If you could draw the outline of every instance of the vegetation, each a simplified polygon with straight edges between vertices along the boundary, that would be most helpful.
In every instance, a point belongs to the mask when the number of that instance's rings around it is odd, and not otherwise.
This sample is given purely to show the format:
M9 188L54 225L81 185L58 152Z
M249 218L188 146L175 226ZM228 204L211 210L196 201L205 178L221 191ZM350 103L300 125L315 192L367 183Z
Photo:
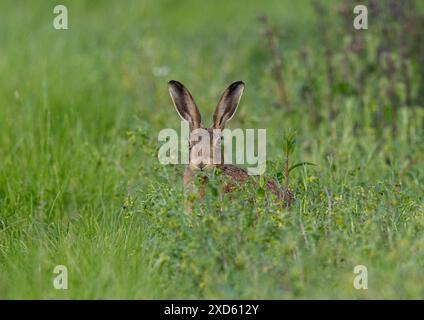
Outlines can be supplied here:
M162 1L61 1L68 8L69 30L55 30L52 25L54 1L7 1L0 1L0 298L42 299L111 298L255 298L264 299L321 298L325 299L424 298L424 94L423 4L418 1L369 1L369 30L356 31L352 26L354 1ZM162 128L179 128L179 120L166 90L169 79L178 79L190 89L206 119L210 119L222 90L234 80L244 80L247 88L230 128L267 128L267 176L273 177L294 194L292 207L284 209L250 186L242 186L223 199L219 199L220 175L211 175L205 200L188 215L183 211L183 165L162 165L157 161L158 133ZM52 283L56 264L68 267L68 290L55 290ZM365 265L368 270L368 290L356 290L353 285L355 265Z

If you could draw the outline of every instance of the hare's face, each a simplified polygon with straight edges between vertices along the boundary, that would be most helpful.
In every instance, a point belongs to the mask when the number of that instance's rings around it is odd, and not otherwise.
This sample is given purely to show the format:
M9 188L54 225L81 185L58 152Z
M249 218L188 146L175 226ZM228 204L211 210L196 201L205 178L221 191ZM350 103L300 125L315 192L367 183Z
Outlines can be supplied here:
M204 171L214 168L216 164L220 163L222 162L221 153L221 131L216 129L210 128L209 129L199 128L200 129L195 129L190 132L189 147L189 165L192 170L195 171L199 170Z
M242 95L244 88L244 83L240 81L232 83L224 92L216 108L213 118L213 124L212 128L204 129L201 124L201 116L192 96L186 87L177 81L171 80L168 84L171 97L175 107L181 118L189 123L190 130L189 147L189 167L193 170L205 170L213 168L217 163L222 163L221 150L221 132L224 128L226 122L230 120L234 115Z

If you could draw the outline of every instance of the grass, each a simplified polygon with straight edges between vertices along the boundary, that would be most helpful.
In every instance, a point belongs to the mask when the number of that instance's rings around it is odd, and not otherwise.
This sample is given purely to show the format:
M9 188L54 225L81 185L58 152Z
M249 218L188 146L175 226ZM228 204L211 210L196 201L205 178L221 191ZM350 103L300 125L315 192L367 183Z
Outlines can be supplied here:
M424 298L424 165L423 107L401 108L396 119L397 134L393 135L390 127L376 128L370 120L372 110L378 103L372 100L361 115L355 97L336 100L341 112L331 121L325 100L318 111L324 120L318 124L304 104L295 104L293 113L272 105L275 95L267 69L269 59L260 46L260 27L255 18L259 12L265 13L291 35L282 45L288 59L288 91L293 97L304 75L295 51L304 46L316 48L315 16L308 1L277 1L260 4L253 1L215 1L211 2L139 1L61 1L68 7L70 30L57 32L52 26L54 1L1 1L0 6L0 237L0 299L187 298L268 298L272 299L313 298L335 299ZM243 79L247 86L241 105L229 127L267 128L267 175L277 177L283 170L283 135L286 128L297 129L297 144L292 161L305 161L317 164L296 169L289 178L296 199L291 209L284 210L258 196L255 204L247 201L258 194L255 189L242 189L220 202L215 194L220 182L212 179L205 201L189 216L183 212L182 166L161 166L157 160L157 133L165 127L179 129L179 120L167 92L168 79L178 79L189 87L201 109L204 119L210 118L220 94L231 81ZM55 265L68 266L69 290L55 290L52 284ZM368 266L369 290L357 290L352 286L356 264ZM355 131L358 123L363 124L359 133Z

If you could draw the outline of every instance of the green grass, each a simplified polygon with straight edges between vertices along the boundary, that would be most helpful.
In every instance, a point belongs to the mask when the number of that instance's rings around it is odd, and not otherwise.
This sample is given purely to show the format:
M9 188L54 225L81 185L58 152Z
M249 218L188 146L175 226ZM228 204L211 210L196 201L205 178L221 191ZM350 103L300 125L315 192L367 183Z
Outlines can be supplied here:
M180 3L173 1L61 1L68 6L70 30L57 32L52 26L54 1L0 1L0 297L9 299L146 298L339 298L356 299L387 298L424 298L424 153L423 108L401 108L398 115L398 134L392 137L390 128L377 129L357 111L357 99L341 99L336 102L341 111L334 120L329 120L325 100L321 112L324 119L318 126L303 105L297 105L292 113L272 106L273 96L266 55L260 47L260 28L255 16L262 11L291 35L283 45L290 69L289 93L294 94L303 76L295 51L304 46L317 46L315 17L308 1L276 1L260 4L253 1L191 1ZM179 119L171 103L167 90L168 79L178 79L189 87L202 111L203 119L210 119L220 93L231 81L243 79L247 86L241 105L230 127L267 128L268 175L275 176L283 170L283 131L289 127L298 131L298 142L294 156L296 160L314 162L317 166L294 170L290 183L297 200L291 209L283 210L259 197L255 203L247 201L256 195L255 189L240 190L219 202L215 193L219 181L212 180L207 197L189 217L183 210L182 166L162 166L157 159L157 133L165 127L179 129ZM53 268L60 264L68 266L69 290L53 289ZM367 265L369 276L368 290L357 290L352 286L355 265ZM165 77L154 75L156 68L165 66L169 71ZM362 131L355 134L356 123L364 123Z

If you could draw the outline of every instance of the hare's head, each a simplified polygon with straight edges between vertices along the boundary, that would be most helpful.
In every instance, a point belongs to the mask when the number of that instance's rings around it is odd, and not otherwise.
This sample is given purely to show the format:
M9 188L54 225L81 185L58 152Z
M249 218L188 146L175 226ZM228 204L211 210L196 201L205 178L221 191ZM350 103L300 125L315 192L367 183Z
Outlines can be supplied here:
M244 83L241 81L234 82L225 90L216 108L213 118L213 125L209 128L203 128L201 121L201 116L193 98L188 90L184 85L177 81L172 80L168 82L170 95L178 113L183 120L188 122L190 130L189 145L189 165L192 170L205 170L213 168L217 163L222 163L221 150L221 141L222 131L227 121L231 119L235 113L244 89Z

